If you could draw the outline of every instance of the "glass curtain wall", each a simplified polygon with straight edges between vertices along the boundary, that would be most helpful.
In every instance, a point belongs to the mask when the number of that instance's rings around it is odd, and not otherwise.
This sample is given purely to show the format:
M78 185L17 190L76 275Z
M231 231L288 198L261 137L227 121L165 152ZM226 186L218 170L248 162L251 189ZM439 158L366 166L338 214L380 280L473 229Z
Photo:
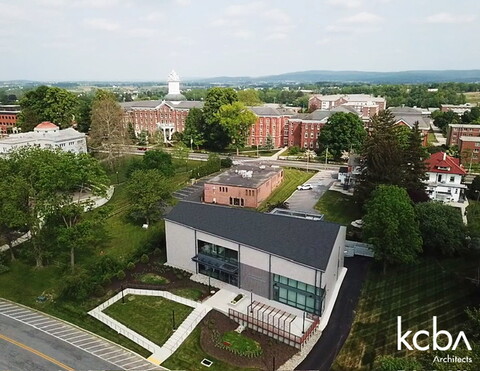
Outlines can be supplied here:
M200 273L211 277L238 287L238 252L234 250L200 240L198 240L198 254L195 260L199 263L198 266L199 273Z

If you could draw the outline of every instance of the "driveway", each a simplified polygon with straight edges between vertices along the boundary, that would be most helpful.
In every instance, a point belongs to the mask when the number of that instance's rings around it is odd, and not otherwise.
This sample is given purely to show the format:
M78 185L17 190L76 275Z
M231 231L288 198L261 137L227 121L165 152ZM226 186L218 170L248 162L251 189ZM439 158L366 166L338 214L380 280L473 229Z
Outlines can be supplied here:
M302 211L310 213L318 214L314 207L318 201L325 192L333 183L336 179L338 172L333 170L320 170L305 183L312 184L313 188L312 190L296 190L287 200L290 210L298 211Z
M345 258L345 265L348 269L347 274L342 285L329 322L322 334L319 340L305 359L296 369L299 370L309 370L328 371L348 336L353 322L355 312L362 286L367 274L368 267L372 260L371 258L361 257L357 256L352 258Z

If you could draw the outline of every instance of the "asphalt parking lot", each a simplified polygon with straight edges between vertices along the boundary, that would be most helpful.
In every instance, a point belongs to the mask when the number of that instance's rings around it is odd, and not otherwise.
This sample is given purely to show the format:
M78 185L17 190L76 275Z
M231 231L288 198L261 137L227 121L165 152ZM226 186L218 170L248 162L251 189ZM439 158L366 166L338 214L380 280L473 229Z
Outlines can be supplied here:
M321 170L314 175L305 183L311 184L314 188L311 190L296 190L287 200L290 210L307 212L310 213L318 214L314 207L320 198L329 188L335 180L338 172L331 170Z

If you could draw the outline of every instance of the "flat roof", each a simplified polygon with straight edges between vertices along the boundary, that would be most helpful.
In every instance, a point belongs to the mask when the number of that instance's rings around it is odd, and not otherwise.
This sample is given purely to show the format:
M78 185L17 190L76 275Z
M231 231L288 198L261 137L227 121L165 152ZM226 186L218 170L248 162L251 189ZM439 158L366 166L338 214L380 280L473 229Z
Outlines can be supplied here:
M461 136L460 139L461 141L470 142L480 142L480 136Z
M244 187L251 188L257 188L275 175L282 171L282 168L278 167L273 167L269 165L260 166L248 165L239 165L233 167L222 173L207 181L206 184L213 184ZM245 176L246 172L251 172L251 177Z
M341 227L339 224L315 220L309 220L281 215L269 214L243 209L224 206L182 201L175 206L165 218L168 221L210 234L275 255L279 256L298 263L325 271L336 240Z

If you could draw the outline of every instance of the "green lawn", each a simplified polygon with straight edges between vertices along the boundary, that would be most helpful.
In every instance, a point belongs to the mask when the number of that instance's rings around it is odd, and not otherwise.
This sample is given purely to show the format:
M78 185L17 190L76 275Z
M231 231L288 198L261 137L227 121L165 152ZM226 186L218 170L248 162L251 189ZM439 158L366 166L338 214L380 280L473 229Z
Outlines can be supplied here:
M435 143L439 143L438 142L436 138L434 133L433 132L429 132L428 134L427 141L429 145L431 145Z
M173 314L175 318L175 324L177 328L194 309L184 305L161 297L147 296L139 296L127 295L123 304L121 300L105 309L104 313L115 319L146 338L160 346L164 344L173 333Z
M467 103L480 103L480 92L468 92L466 93L462 93L465 95Z
M201 330L199 325L195 329L171 357L170 357L161 365L167 368L173 370L204 371L248 371L253 369L235 367L212 357L202 350L200 343L200 336ZM214 362L209 368L201 365L200 362L205 358L206 358Z
M372 267L363 288L360 300L356 310L356 315L350 335L335 362L333 370L370 369L372 363L377 355L388 355L401 357L405 355L405 350L397 351L396 339L397 333L397 316L402 316L402 331L412 330L414 334L418 329L432 331L432 317L437 316L439 328L456 333L464 329L465 316L464 311L466 307L475 303L475 292L472 286L461 278L462 272L471 269L473 264L459 258L439 261L432 258L422 258L417 265L392 268L384 275L380 273L381 269L377 266Z
M302 170L286 168L284 170L284 180L260 206L258 210L262 212L268 210L270 205L275 205L279 203L283 202L295 191L297 186L304 183L314 175L314 172L307 172Z
M345 225L349 225L353 220L361 219L362 215L360 207L354 203L352 196L349 196L339 192L327 190L319 200L314 208L324 215L324 220Z
M141 275L138 279L139 281L143 283L150 284L160 285L169 283L170 281L164 277L161 276L153 273L148 273Z
M176 295L190 299L196 301L200 299L202 297L203 293L201 290L192 288L182 288L178 289L174 289L170 291Z

